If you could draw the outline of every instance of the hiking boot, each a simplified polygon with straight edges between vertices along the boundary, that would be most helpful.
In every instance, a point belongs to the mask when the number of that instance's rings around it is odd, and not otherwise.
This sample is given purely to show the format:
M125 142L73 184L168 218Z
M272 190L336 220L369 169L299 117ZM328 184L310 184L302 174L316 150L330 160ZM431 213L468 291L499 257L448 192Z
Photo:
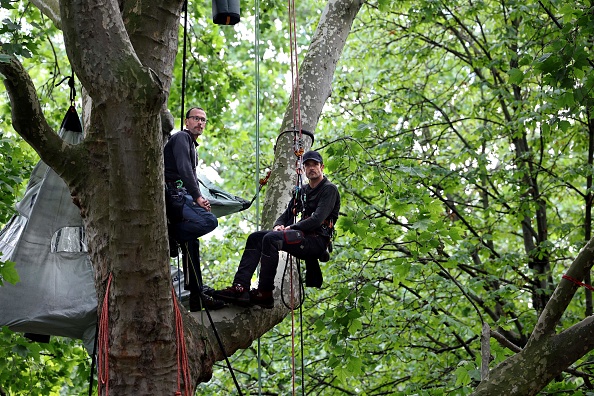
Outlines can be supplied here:
M213 296L213 295L215 291L216 290L211 287L206 285L203 285L201 288L202 293L208 296Z
M271 291L265 291L257 289L254 289L249 292L250 298L250 303L253 305L258 305L263 308L270 309L274 307L274 299Z
M227 302L242 306L249 306L250 302L250 294L247 288L235 282L233 285L225 289L215 291L212 295L216 298L221 300Z
M202 310L203 308L209 310L217 310L222 308L226 306L225 302L214 298L212 296L199 292L191 292L189 304L191 312L196 312Z

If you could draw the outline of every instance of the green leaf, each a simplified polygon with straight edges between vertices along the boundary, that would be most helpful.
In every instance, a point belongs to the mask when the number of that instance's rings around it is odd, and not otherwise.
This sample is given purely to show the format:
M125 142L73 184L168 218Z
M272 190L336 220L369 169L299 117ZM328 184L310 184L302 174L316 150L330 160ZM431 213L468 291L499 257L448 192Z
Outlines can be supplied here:
M360 358L356 357L350 357L348 360L347 367L348 371L352 374L350 375L356 376L361 375L362 371L362 361Z
M515 68L508 71L509 78L509 83L512 84L518 85L522 82L524 78L524 73L519 69Z
M363 329L363 327L362 322L358 319L354 320L353 320L348 329L350 335L353 335L359 331Z
M455 386L467 386L471 381L471 377L468 371L465 367L461 366L459 366L455 371L456 380L455 384L457 385Z
M15 268L16 263L9 261L4 262L0 262L0 286L2 286L4 281L9 282L7 283L15 284L20 281L19 275Z

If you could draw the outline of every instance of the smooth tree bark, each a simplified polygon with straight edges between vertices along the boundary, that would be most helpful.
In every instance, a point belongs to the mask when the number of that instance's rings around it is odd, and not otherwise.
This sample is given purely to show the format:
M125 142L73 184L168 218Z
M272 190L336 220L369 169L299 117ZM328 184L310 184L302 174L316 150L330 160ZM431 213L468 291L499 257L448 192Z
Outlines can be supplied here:
M566 273L567 278L562 279L542 312L526 346L520 351L491 370L487 378L481 381L473 394L477 396L500 395L535 395L557 376L586 354L594 349L594 318L590 316L559 333L555 332L561 324L561 319L564 313L579 287L577 282L581 282L590 271L594 262L594 239L591 239L580 252Z
M176 336L176 299L172 297L163 191L161 114L166 107L172 77L182 0L159 1L73 0L52 1L34 0L35 4L63 29L66 50L74 72L92 101L83 143L74 146L64 143L46 122L33 83L16 57L0 65L0 72L10 98L14 128L67 183L84 220L90 257L95 270L95 283L99 304L99 314L107 314L107 334L100 334L108 343L108 381L102 388L112 394L172 394L178 390L178 360ZM330 94L332 77L353 21L363 2L351 0L329 0L300 70L301 115L304 129L314 131L324 103ZM288 311L283 305L273 310L228 308L212 314L228 355L247 346L282 320ZM210 379L214 362L225 357L216 343L211 327L200 313L187 313L182 310L185 344L188 356L191 386ZM264 221L270 223L284 208L288 199L287 188L294 183L292 141L283 135L278 144L273 174L265 204L266 210ZM285 117L284 125L289 125L290 109ZM104 297L107 302L107 313L103 308Z

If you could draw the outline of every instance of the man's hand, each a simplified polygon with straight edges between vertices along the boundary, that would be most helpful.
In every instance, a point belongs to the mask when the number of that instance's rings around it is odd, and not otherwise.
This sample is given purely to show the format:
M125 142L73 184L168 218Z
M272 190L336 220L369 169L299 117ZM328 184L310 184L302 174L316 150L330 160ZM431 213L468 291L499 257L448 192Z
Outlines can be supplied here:
M211 207L210 203L207 199L202 196L201 196L197 198L196 203L203 208L208 211L211 211Z
M274 227L273 226L273 231L284 231L285 229L289 229L289 227L285 227L284 225L278 225Z

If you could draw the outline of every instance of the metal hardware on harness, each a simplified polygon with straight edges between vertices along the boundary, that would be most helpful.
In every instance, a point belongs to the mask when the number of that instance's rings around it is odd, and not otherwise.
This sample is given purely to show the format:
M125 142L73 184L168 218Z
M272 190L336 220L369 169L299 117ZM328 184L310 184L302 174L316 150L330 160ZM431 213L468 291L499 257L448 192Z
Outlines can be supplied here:
M300 135L294 142L294 147L293 147L295 155L298 157L300 157L304 154L305 150L305 145L303 137Z

